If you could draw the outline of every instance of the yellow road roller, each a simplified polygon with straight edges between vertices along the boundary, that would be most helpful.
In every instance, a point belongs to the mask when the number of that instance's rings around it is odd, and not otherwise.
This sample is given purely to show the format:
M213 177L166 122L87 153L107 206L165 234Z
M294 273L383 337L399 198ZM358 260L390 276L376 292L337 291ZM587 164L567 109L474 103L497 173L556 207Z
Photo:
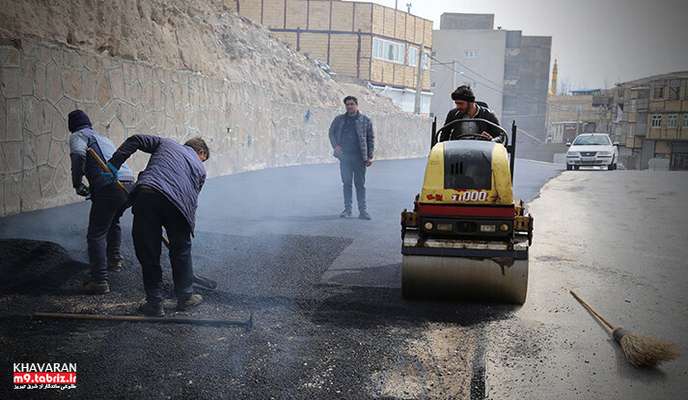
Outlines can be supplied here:
M432 127L432 140L422 188L415 201L413 211L404 210L401 215L402 261L402 294L404 298L437 299L463 299L504 303L523 304L526 299L528 280L528 251L533 235L533 219L527 212L522 201L515 200L513 194L513 176L516 146L516 124L512 124L511 145L503 128L483 119L462 119L453 121L438 130L435 121ZM501 136L489 141L475 131L476 122L491 124L501 132Z

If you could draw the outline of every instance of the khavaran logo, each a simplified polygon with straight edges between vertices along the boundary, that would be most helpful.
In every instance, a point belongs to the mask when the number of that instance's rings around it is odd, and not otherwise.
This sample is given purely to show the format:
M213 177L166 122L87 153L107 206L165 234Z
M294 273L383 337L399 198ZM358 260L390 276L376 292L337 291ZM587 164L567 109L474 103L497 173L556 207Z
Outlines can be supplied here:
M76 363L13 363L13 381L15 390L46 389L56 389L63 390L76 388L77 376L77 367Z

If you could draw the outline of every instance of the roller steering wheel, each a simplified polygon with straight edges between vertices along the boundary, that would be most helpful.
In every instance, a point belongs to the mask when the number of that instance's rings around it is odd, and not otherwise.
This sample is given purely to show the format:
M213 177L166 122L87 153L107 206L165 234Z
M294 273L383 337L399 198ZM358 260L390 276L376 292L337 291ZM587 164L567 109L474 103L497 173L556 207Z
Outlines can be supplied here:
M458 124L468 122L485 122L500 130L499 142L506 146L508 143L508 137L504 128L487 120L481 119L459 119L450 122L442 127L436 132L437 142L440 142L443 133L447 130ZM457 134L452 131L446 140L472 140L493 141L486 138L478 133L461 133Z

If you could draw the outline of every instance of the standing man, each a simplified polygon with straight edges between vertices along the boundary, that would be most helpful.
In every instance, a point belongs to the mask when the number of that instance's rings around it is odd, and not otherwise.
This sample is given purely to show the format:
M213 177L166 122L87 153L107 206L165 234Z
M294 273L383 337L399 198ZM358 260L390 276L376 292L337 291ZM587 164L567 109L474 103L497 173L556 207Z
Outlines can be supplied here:
M90 269L90 278L83 282L82 287L85 292L91 294L105 294L110 291L108 271L120 271L122 267L122 258L120 253L121 239L120 219L126 207L127 195L114 184L113 177L104 177L96 161L86 153L90 147L104 160L112 156L115 148L110 140L94 131L89 117L82 110L74 110L68 114L68 128L71 133L69 141L71 162L72 184L77 194L84 197L90 196L92 202L89 217L87 240ZM117 174L117 179L130 189L134 178L131 170L125 163ZM89 187L82 182L84 175L88 179Z
M132 154L139 150L151 154L148 164L140 174L133 192L133 237L136 255L142 267L143 279L146 296L146 301L138 310L148 316L164 316L162 282L162 269L160 263L162 226L166 230L170 244L169 251L178 310L183 311L200 304L203 300L202 296L192 293L193 271L191 255L191 237L194 231L198 197L206 178L206 172L203 164L209 157L209 148L201 137L192 138L182 145L171 139L144 135L135 135L130 137L122 144L109 161L108 165L114 174Z
M448 112L445 122L445 126L456 119L483 119L493 123L499 126L499 121L491 110L476 103L475 96L470 86L463 85L458 87L451 95L456 107ZM501 131L490 124L478 121L463 124L462 130L467 130L485 137L485 139L490 140L501 136Z
M372 166L374 149L374 133L372 123L369 118L359 112L357 99L352 96L348 96L343 99L347 112L334 118L329 130L329 138L334 151L334 156L340 160L340 172L343 185L344 209L340 215L341 218L349 218L352 214L352 181L355 183L359 214L359 219L370 220L371 218L367 211L365 188L365 180L366 168Z

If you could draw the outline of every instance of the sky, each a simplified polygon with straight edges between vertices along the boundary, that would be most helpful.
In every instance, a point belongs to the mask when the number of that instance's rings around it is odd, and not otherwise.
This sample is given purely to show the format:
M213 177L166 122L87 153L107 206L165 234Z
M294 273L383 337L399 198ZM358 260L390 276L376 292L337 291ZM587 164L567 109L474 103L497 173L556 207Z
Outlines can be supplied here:
M445 12L480 13L495 13L495 28L501 25L503 29L520 30L526 35L552 36L552 64L555 57L559 64L559 81L565 83L572 89L586 89L610 87L616 83L654 75L688 69L688 0L398 0L399 8L406 9L406 3L412 3L411 13L435 21L435 29L439 29L440 15ZM395 7L395 0L371 0L375 3Z

